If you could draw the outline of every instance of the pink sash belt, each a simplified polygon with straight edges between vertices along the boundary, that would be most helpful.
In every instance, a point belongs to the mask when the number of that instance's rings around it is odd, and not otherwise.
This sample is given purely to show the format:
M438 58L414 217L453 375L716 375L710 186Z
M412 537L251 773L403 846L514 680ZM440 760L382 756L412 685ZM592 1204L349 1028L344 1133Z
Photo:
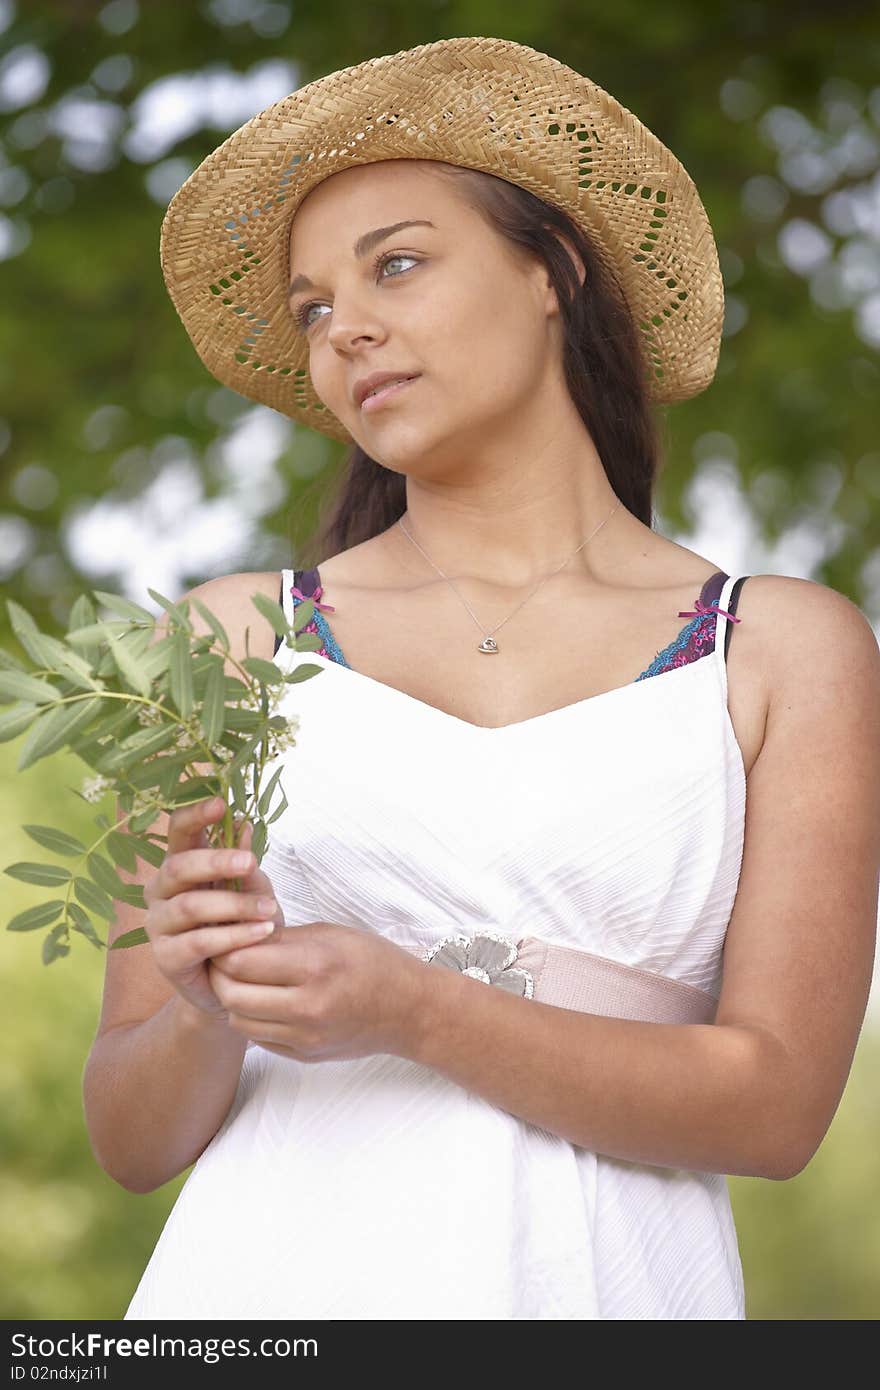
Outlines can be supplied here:
M704 990L651 971L627 965L574 948L553 944L529 935L516 941L491 931L480 931L469 937L460 932L443 938L429 948L408 946L408 950L433 966L447 967L520 996L559 1007L637 1021L669 1023L712 1023L718 1000Z

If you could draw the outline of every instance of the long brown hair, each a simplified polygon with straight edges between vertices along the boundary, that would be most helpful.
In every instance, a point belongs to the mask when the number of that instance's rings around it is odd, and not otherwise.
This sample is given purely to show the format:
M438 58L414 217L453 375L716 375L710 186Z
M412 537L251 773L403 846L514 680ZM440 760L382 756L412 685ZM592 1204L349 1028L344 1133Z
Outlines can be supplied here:
M463 198L516 247L540 257L548 269L559 303L563 329L563 363L567 388L596 448L613 491L626 509L651 528L653 484L662 465L660 423L648 393L645 362L637 329L612 266L602 250L565 213L520 186L485 172L431 161L438 171L458 180ZM358 445L352 444L334 490L324 501L316 531L298 550L297 567L309 568L388 529L406 510L406 477L379 464ZM567 237L582 259L587 272L581 285L576 265L556 234Z

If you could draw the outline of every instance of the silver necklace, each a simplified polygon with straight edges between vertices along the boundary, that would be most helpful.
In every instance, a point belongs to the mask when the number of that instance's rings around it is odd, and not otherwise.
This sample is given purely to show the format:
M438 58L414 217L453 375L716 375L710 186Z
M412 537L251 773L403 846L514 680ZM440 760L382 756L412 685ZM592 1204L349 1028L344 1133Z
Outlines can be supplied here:
M560 572L602 527L621 504L619 499L607 516L595 529L558 568L542 578L533 590L517 607L510 615L484 636L476 651L486 654L496 654L500 649L492 634L508 621L537 591L546 579ZM456 593L477 625L479 632L484 630L469 605L452 580L447 577L408 532L401 517L397 523L408 538Z

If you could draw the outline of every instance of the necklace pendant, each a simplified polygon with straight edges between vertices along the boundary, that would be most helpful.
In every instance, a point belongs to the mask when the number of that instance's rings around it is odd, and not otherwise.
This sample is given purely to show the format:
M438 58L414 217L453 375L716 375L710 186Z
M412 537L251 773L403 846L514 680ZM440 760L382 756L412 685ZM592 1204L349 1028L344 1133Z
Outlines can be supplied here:
M497 653L499 650L498 646L493 637L487 635L477 649L480 653Z

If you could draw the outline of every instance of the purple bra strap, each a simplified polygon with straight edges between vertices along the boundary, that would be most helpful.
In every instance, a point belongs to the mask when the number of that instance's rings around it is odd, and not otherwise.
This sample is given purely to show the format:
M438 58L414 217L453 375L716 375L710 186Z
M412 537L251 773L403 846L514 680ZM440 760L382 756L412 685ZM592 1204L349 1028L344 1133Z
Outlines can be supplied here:
M313 598L317 592L318 599L323 591L320 581L318 566L310 569L294 572L302 577L300 586L293 585L291 591L294 596L301 600ZM321 603L315 598L315 608L323 612L335 612L335 607Z
M719 570L704 583L699 597L696 601L695 610L679 610L678 616L693 617L703 614L716 612L736 623L742 622L735 614L710 606L718 602L722 589L730 576Z

